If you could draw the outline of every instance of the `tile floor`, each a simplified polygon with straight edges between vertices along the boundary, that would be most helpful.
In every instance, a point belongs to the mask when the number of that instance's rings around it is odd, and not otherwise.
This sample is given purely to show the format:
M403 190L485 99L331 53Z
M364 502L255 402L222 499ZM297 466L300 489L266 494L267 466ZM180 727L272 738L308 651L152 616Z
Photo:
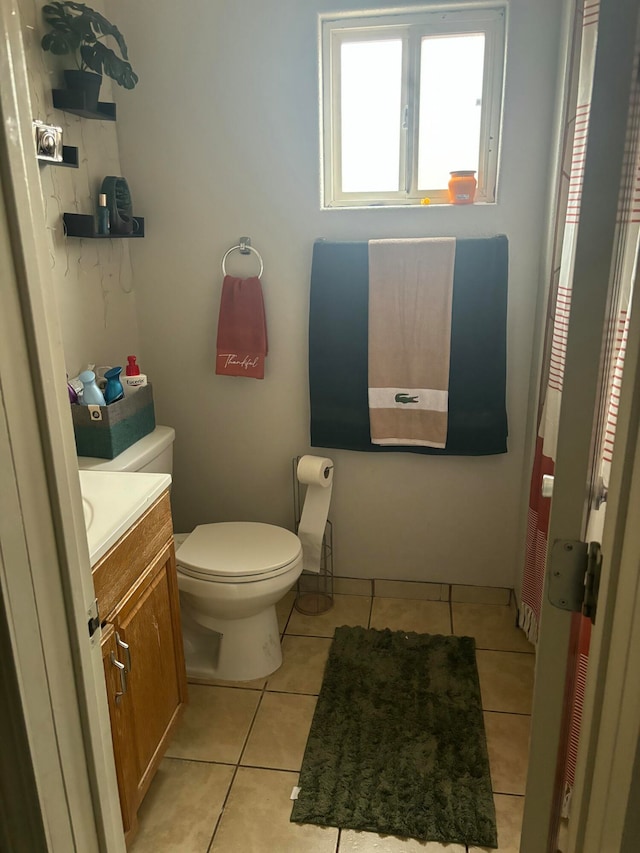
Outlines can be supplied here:
M293 609L294 593L289 593L279 607L284 662L281 668L268 678L242 684L190 685L190 704L140 810L140 830L131 847L132 853L368 853L478 853L486 849L386 837L370 833L289 823L291 790L296 783L333 631L342 624L475 636L498 828L499 853L518 853L525 785L534 664L533 648L515 626L515 609L507 590L503 598L489 593L484 598L468 587L453 587L447 600L431 600L429 595L400 598L420 586L377 582L376 595L336 594L333 610L318 617L304 616Z

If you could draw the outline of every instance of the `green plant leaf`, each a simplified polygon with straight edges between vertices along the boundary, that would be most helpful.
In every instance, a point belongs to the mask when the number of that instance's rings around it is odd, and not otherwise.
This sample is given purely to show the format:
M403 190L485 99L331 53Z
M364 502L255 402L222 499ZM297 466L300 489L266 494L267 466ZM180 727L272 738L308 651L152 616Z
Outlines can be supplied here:
M84 42L91 43L96 40L90 16L81 14L72 18L71 27L79 34L82 41Z
M56 30L52 32L48 33L42 38L41 45L44 50L49 51L55 55L65 55L76 51L80 43L76 38L74 32L66 33Z
M133 71L131 64L121 59L112 53L112 55L105 58L104 67L105 73L117 82L122 87L128 89L133 89L138 81L138 77Z
M79 18L83 20L83 25L88 24L99 34L105 36L112 36L116 41L123 57L126 61L128 58L127 46L124 38L117 27L107 20L103 15L87 6L83 3L71 2L67 2L67 6L72 9L81 13Z
M83 3L66 0L63 2L54 2L43 6L43 14L52 31L44 36L41 42L42 48L56 54L65 54L79 50L82 66L101 74L104 73L125 88L133 89L139 80L129 62L126 42L119 30L101 14ZM121 54L122 59L100 40L108 35L114 39Z
M74 18L66 10L63 3L54 3L43 6L43 15L47 24L52 28L53 32L45 35L41 42L43 49L56 54L65 54L77 50L81 42L81 37L73 28Z
M104 47L97 42L95 44L87 45L82 45L80 49L80 53L84 66L99 74L103 74L103 62L104 58L99 48Z
M119 58L114 52L99 41L94 44L82 46L80 50L83 61L87 67L99 73L103 73L114 80L119 85L128 89L133 89L138 81L138 77L133 70L131 64Z
M138 75L134 72L130 63L126 62L123 69L122 76L121 85L123 88L131 90L136 86L139 80Z
M54 3L45 5L42 10L44 16L47 22L51 23L50 18L70 21L74 17L66 11L65 4L58 2Z

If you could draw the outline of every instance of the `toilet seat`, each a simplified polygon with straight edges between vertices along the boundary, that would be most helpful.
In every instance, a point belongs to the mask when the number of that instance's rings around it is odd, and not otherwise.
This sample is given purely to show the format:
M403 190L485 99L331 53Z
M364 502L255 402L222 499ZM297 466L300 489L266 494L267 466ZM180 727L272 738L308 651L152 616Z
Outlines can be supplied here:
M236 583L256 581L274 577L289 571L302 557L302 546L297 536L284 528L259 522L221 522L197 526L177 550L176 557L179 572L197 579L211 582Z

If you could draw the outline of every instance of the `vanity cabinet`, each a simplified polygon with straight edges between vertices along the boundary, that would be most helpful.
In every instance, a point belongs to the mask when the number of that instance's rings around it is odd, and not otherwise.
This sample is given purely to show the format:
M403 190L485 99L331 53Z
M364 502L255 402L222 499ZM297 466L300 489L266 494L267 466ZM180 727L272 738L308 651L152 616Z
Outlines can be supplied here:
M137 827L137 811L177 724L186 699L186 679L180 622L178 590L169 498L166 491L93 568L93 578L102 622L102 648L117 775L125 836L131 839Z

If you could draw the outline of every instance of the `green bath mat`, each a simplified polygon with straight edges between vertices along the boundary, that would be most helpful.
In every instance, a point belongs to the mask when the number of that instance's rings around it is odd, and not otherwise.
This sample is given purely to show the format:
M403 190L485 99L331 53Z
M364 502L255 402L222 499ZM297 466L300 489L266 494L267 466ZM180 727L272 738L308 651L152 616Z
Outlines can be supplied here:
M291 821L362 830L417 839L491 847L497 847L495 816L475 654L475 641L471 638L343 627L336 630L306 747L299 782L300 791L292 809Z

